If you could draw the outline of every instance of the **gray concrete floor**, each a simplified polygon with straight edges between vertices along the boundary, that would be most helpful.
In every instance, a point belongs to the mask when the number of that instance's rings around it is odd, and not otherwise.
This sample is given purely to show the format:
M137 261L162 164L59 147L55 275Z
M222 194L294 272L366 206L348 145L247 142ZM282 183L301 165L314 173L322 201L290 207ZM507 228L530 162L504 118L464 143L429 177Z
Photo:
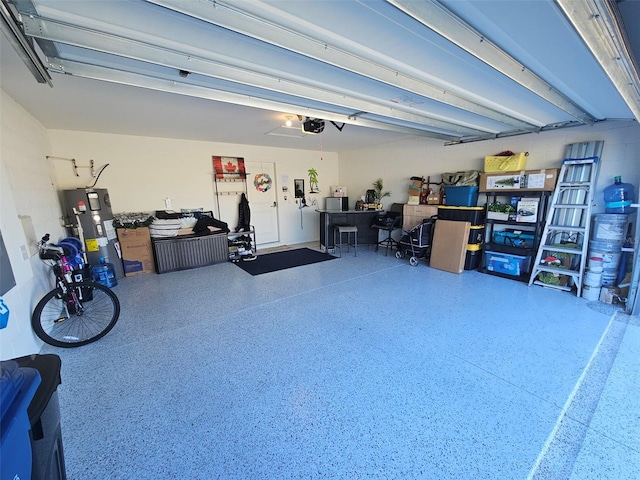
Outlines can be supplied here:
M69 480L129 478L256 479L615 479L640 478L640 322L617 309L560 292L471 271L457 275L418 265L362 246L355 257L346 253L339 259L252 277L231 262L182 272L124 278L115 289L122 304L121 318L113 331L95 344L68 350L45 347L42 353L57 353L62 359L62 384L59 388L66 464Z

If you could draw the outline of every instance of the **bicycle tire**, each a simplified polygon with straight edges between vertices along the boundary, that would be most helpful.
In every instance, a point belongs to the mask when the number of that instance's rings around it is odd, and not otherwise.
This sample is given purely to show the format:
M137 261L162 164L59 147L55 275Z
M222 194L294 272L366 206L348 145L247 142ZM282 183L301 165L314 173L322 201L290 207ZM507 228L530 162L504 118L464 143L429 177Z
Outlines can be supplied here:
M80 282L69 284L69 288L74 290L80 294L83 311L80 315L67 309L65 296L59 287L49 292L39 301L34 310L31 321L33 330L40 339L53 346L66 348L77 347L94 342L103 337L115 326L120 314L120 303L114 292L104 285L94 282Z

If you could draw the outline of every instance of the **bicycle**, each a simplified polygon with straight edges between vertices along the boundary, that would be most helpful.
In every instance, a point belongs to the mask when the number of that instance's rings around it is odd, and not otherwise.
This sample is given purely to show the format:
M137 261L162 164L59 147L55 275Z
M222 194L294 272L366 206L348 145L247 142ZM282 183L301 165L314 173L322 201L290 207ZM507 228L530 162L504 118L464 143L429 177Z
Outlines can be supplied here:
M120 303L114 292L109 288L97 282L83 280L80 272L73 270L67 258L70 252L67 248L48 243L50 237L47 233L38 244L39 256L45 264L52 266L56 287L45 295L38 303L33 312L31 320L33 330L40 339L53 346L66 348L77 347L91 343L105 336L115 325L120 315Z

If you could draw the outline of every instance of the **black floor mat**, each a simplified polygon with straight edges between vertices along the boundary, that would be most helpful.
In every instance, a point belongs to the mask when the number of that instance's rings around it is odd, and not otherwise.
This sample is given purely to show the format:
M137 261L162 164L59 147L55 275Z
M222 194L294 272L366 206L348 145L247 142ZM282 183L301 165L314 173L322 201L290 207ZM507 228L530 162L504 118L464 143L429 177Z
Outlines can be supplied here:
M307 248L298 249L259 255L253 261L240 261L235 264L252 275L258 275L271 272L335 259L336 257L326 253L323 253Z

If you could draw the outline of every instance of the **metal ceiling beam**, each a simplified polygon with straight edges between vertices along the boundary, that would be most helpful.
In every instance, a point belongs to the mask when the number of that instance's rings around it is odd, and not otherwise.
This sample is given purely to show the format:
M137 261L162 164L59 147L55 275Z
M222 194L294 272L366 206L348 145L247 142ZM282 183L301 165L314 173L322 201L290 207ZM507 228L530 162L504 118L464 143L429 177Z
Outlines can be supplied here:
M398 122L414 123L419 127L449 132L453 136L480 135L494 132L461 122L456 122L425 115L419 110L389 101L371 97L359 92L354 92L321 82L302 83L308 79L283 75L282 71L274 70L254 71L248 63L221 53L145 34L145 42L136 37L138 32L128 31L124 38L120 27L119 36L32 15L24 19L25 33L35 38L72 45L170 68L186 71L270 91L343 107L351 110L389 118L391 123Z
M522 135L532 133L526 131L515 130L502 132L494 136L488 136L464 137L457 140L446 142L445 146L457 145L459 144L483 141ZM556 130L562 128L568 128L572 127L583 126L584 123L577 121L567 121L547 125L539 130L542 132Z
M619 24L617 6L612 2L605 0L582 0L578 2L574 0L556 0L556 2L613 83L637 121L640 121L640 78L628 46L625 41L625 34L623 28Z
M4 0L0 4L0 29L21 59L32 74L38 83L46 83L53 88L52 80L44 65L19 26L17 20Z
M436 0L426 0L419 2L408 0L385 0L391 4L493 68L585 124L593 124L598 120L566 96L497 46L484 35L480 33ZM569 3L582 3L574 0L563 0Z
M516 128L534 132L544 125L530 123L519 118L517 113L496 110L455 93L429 83L421 70L372 50L365 51L364 47L348 50L327 42L326 38L335 38L335 34L331 32L324 33L325 39L312 36L309 32L319 30L318 24L307 25L299 19L295 20L296 30L290 25L279 24L256 13L257 5L273 14L278 15L277 7L271 6L264 2L254 2L250 3L201 0L146 0L146 1L285 49L369 78L445 104Z
M57 58L52 58L50 62L52 66L52 72L72 75L80 77L177 94L210 100L280 112L284 111L296 115L300 115L359 126L401 133L409 135L428 137L449 141L455 140L461 137L423 129L406 127L359 116L357 112L352 114L342 114L315 108L308 108L302 105L259 98L254 96L214 89L182 82L169 78L154 77L146 75Z

